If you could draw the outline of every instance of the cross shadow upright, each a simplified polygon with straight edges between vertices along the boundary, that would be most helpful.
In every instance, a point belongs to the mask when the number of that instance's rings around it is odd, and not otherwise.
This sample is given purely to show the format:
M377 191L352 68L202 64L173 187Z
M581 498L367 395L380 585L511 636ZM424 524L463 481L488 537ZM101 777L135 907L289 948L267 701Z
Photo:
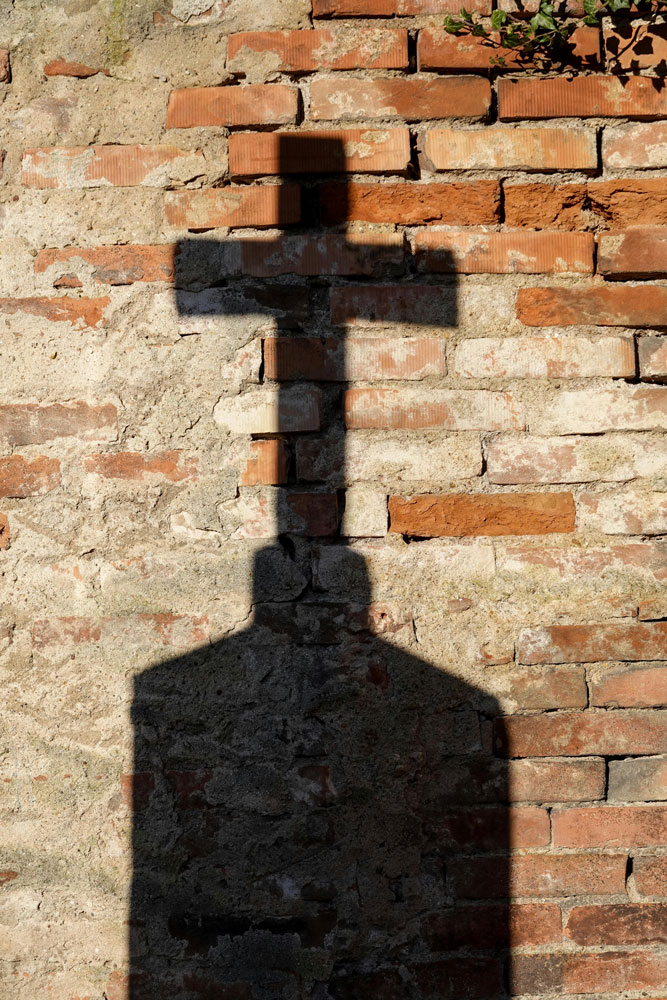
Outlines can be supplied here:
M273 433L310 457L310 484L297 483L293 472L275 512L275 535L253 558L253 623L222 641L146 670L136 677L132 713L134 727L133 878L130 924L130 1000L362 1000L457 1000L505 996L502 967L509 942L507 898L507 784L504 764L490 755L487 718L500 713L492 697L415 655L413 624L400 581L395 582L399 605L374 603L365 558L340 529L348 476L345 463L346 315L321 323L331 283L320 274L318 249L296 267L313 308L298 331L292 319L278 320L270 371L279 389ZM279 313L295 278L266 282L244 274L243 261L283 260L283 236L243 243L239 277L228 276L221 263L237 241L185 240L178 255L177 300L181 313L213 308L236 315L262 302ZM353 300L363 312L372 286L372 318L389 324L423 319L411 259L400 277L382 246L349 241L349 254L363 261L355 271ZM306 238L318 237L317 219L309 218L311 172L342 171L346 151L336 140L303 138L297 132L280 137L281 173L300 177L305 219L294 230ZM317 518L309 539L294 539L294 496L326 492L337 513ZM296 432L292 420L299 394L321 393L319 431ZM454 326L457 294L451 276L440 284L442 309L434 323ZM347 184L328 189L334 216L347 218ZM281 220L299 223L293 188L284 186ZM495 862L491 885L476 876L476 859L486 852ZM319 350L308 327L317 314L325 338ZM213 300L190 289L215 284L222 292ZM348 279L334 275L332 283L345 288Z

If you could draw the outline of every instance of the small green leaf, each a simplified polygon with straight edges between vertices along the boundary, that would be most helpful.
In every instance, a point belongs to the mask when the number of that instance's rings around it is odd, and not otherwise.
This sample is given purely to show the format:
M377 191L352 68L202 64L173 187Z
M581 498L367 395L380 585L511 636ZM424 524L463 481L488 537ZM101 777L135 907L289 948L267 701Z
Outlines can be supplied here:
M505 24L507 20L507 15L505 11L499 10L493 10L491 17L491 25L494 30L498 30Z

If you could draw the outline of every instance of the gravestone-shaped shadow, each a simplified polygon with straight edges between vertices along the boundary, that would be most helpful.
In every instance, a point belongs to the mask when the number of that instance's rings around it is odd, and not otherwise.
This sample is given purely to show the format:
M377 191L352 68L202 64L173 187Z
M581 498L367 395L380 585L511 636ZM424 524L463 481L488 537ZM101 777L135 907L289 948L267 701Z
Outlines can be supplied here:
M506 772L502 762L491 757L487 718L500 713L491 697L412 654L410 607L374 603L364 558L335 528L321 528L322 537L296 543L276 512L276 537L254 557L253 624L223 641L149 669L136 677L133 710L135 762L130 996L135 1000L161 997L218 1000L313 1000L482 998L504 996L502 966L508 944ZM220 285L216 308L234 311L289 293L293 277L275 285L243 276L229 277L219 264L237 251L232 237L225 241L195 240L180 249L176 293L181 311L197 312L196 286ZM340 339L338 361L323 389L323 426L318 434L296 435L279 423L276 431L290 442L309 435L314 449L325 437L338 457L330 478L344 484L345 325L324 331ZM277 382L294 393L309 367L294 371L299 335L285 319L275 335L294 346L276 354ZM498 864L490 903L470 872L480 852L491 852ZM383 287L388 271L378 249L365 278L354 285ZM442 325L454 325L455 288L444 283ZM316 309L326 294L318 274L303 278ZM403 278L389 277L393 287L420 288L410 263ZM286 493L331 490L324 472L320 484L286 486ZM332 172L341 167L341 147L333 142L329 151ZM379 320L401 320L384 309L378 293ZM298 165L292 136L285 162ZM307 219L300 232L316 233L316 220Z

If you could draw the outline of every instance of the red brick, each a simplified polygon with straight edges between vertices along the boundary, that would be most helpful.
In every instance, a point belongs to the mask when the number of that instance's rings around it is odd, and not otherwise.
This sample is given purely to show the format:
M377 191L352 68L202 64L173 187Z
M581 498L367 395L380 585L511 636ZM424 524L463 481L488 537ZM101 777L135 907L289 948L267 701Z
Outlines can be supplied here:
M492 32L489 39L470 34L455 36L438 27L426 27L419 31L417 53L419 70L473 71L520 70L535 68L535 62L525 52L499 47L499 32ZM567 42L567 52L563 57L566 64L589 68L597 67L600 62L600 45L598 28L580 27L571 34ZM502 66L496 65L499 58L503 60Z
M433 951L450 951L461 948L468 948L473 941L477 948L486 949L508 947L537 946L561 941L561 910L557 904L547 903L541 904L529 903L506 906L502 904L474 905L470 906L456 905L453 909L430 914L423 920L422 935L429 949Z
M404 128L376 129L357 129L309 131L286 133L243 133L231 135L229 139L229 168L231 176L249 176L346 172L377 173L402 171L407 169L410 159L409 131Z
M202 229L220 227L267 227L292 224L300 221L301 215L300 188L294 184L276 185L231 185L221 188L167 193L165 199L165 219L170 226L194 229Z
M508 761L509 801L544 802L591 801L604 798L606 777L604 760L600 758L582 759L550 759L538 758Z
M8 548L10 544L10 525L7 515L0 513L0 551Z
M667 897L667 857L639 857L634 859L634 882L637 892L644 896L662 896Z
M389 389L359 389L349 390L345 393L344 408L346 426L350 429L364 428L417 430L436 427L454 430L483 430L524 429L523 407L509 394L480 391Z
M429 229L416 232L414 243L421 269L434 272L483 273L593 273L593 234L536 232L497 233L443 232Z
M530 806L488 806L439 812L433 821L444 848L469 853L479 851L501 851L507 849L524 849L548 846L550 836L549 815L546 809ZM484 893L486 899L492 894Z
M630 661L667 659L667 621L643 624L623 625L557 625L546 628L525 630L519 637L518 652L519 661L526 664L547 663L593 662L607 660L619 660Z
M92 277L99 282L115 285L131 284L136 281L151 282L162 281L173 282L174 278L175 261L178 251L177 244L164 244L155 246L116 246L84 248L48 249L39 251L35 259L35 273L42 273L50 267L60 264L67 267L68 275L77 273L77 263L93 267Z
M110 75L110 70L102 68L94 68L79 62L66 60L61 57L50 61L44 66L44 74L47 76L63 76L79 78L87 78L99 74Z
M313 120L363 120L375 118L389 119L396 118L411 121L449 118L480 118L488 114L491 100L491 89L488 80L478 77L451 77L436 79L405 78L343 79L333 77L314 79L310 89L310 115Z
M456 293L447 288L424 285L403 284L375 286L360 285L332 288L330 293L331 309L331 318L333 326L366 325L376 322L392 325L416 324L432 326L454 325L456 318Z
M563 708L585 708L588 700L585 676L581 668L556 668L528 670L524 667L512 669L503 675L502 693L513 702L518 710L537 710Z
M410 16L433 14L458 14L457 0L313 0L313 17L390 17L395 15ZM467 9L483 14L491 14L491 0L473 0Z
M165 128L187 128L207 126L240 127L258 125L295 123L298 111L298 89L284 84L250 84L246 86L234 85L219 87L206 87L175 90L170 93Z
M458 861L451 875L456 898L541 897L554 897L593 893L597 895L612 895L625 892L626 858L621 855L593 855L585 856L542 854L537 856L476 858L472 860Z
M2 49L0 52L0 83L9 83L11 79L10 54L8 50Z
M514 438L508 436L498 437L487 445L487 474L491 482L501 484L546 483L567 483L605 481L621 481L649 475L667 475L667 456L660 438L650 439L644 434L608 434L603 437L581 436Z
M446 374L444 343L434 338L400 338L344 339L328 337L324 338L301 338L297 339L271 338L264 341L265 378L281 381L300 379L330 381L392 379L419 379L432 375Z
M176 181L184 181L206 174L203 153L183 150L173 146L125 145L99 145L87 147L58 147L26 150L23 156L21 182L24 186L44 189L67 188L90 188L112 186L134 186L165 187Z
M591 212L603 219L605 223L619 227L642 225L667 225L667 192L663 178L619 178L611 181L588 181L587 190ZM667 132L664 140L667 144Z
M61 483L60 462L56 459L38 457L31 461L17 455L0 459L0 496L5 497L22 498L47 493L57 488Z
M657 758L637 758L625 760L613 760L609 762L609 782L608 797L609 801L632 802L646 802L667 800L667 757Z
M481 378L496 377L528 377L555 378L608 376L613 377L633 377L636 371L634 343L631 338L599 337L594 339L583 337L545 337L522 337L477 338L463 341L457 346L455 356L455 371L465 377Z
M143 482L147 480L151 482L176 482L191 481L197 478L198 463L195 458L186 458L181 451L172 450L154 453L124 452L90 455L85 458L84 463L86 471L110 479L119 479Z
M564 930L565 937L580 945L641 945L663 943L667 942L667 904L626 903L622 904L575 906L570 910Z
M240 240L242 274L264 277L291 274L306 276L339 275L372 275L383 270L389 264L400 265L404 258L403 238L401 233L378 232L372 233L329 234L318 236L297 235L289 236L282 235L263 243L253 238Z
M552 814L553 841L556 846L572 848L592 848L601 847L617 849L637 847L664 846L667 829L667 806L644 805L640 806L595 806L554 810ZM663 736L662 749L665 745Z
M568 170L590 170L598 167L594 133L582 128L559 129L513 128L493 128L489 129L433 129L426 132L422 141L422 149L427 162L436 170L505 169L521 169L531 171Z
M495 745L504 756L518 757L566 755L570 756L648 754L662 753L667 735L667 711L561 712L538 716L509 716L495 721Z
M637 344L640 369L642 379L654 379L660 381L667 381L667 337L656 337L646 336L638 338Z
M598 676L593 676L591 680L591 704L595 706L610 707L645 708L658 707L667 704L667 671L664 666L626 668L606 670Z
M250 445L250 455L240 478L240 486L271 485L282 485L288 481L287 458L287 449L284 441L272 439L252 441Z
M606 277L615 279L632 278L652 278L667 276L667 227L644 227L601 234L598 239L597 271Z
M648 77L632 76L622 80L615 76L595 75L567 78L559 77L544 79L500 79L498 85L498 113L501 120L571 117L581 118L594 117L616 117L640 119L649 119L667 115L667 93Z
M91 405L82 401L63 404L12 404L0 406L0 439L10 448L43 443L57 438L77 437L83 440L102 441L114 440L117 435L117 413L114 404Z
M600 994L609 992L655 990L663 990L667 975L667 956L641 951L634 952L624 951L616 952L609 951L598 953L581 955L566 953L532 955L524 954L513 956L510 972L510 986L515 995L530 994Z
M640 286L611 286L583 288L521 288L517 294L517 317L525 324L531 326L564 326L589 324L601 326L654 327L667 326L667 288L656 285Z
M667 61L667 36L662 24L633 21L632 22L613 26L605 25L603 29L603 41L607 67L613 72L632 74L642 70L655 70L657 75L662 75L662 69Z
M504 194L505 222L508 227L522 227L536 229L547 229L568 231L587 228L588 214L584 207L587 194L587 187L586 183L554 184L537 182L533 183L512 184L506 183L503 186Z
M407 30L382 27L365 26L350 30L325 28L306 30L296 30L244 32L230 35L228 39L227 68L232 73L245 73L252 69L258 58L275 72L307 72L317 70L388 69L408 69Z
M499 218L500 186L497 181L482 180L471 182L430 183L356 183L346 184L334 182L323 184L318 191L323 222L329 226L349 221L385 223L390 219L394 224L409 225L423 225L433 223L453 225L478 225L497 222Z
M653 124L605 128L603 133L602 150L602 158L604 166L616 169L627 168L667 168L667 122L658 122Z
M575 508L572 493L520 494L513 493L490 496L485 494L438 496L418 496L407 499L396 497L389 497L390 531L413 537L482 536L558 533L574 531Z
M12 315L19 313L25 313L54 322L68 322L78 328L98 326L102 322L104 310L111 300L107 297L95 298L73 298L63 296L59 297L0 298L0 313Z

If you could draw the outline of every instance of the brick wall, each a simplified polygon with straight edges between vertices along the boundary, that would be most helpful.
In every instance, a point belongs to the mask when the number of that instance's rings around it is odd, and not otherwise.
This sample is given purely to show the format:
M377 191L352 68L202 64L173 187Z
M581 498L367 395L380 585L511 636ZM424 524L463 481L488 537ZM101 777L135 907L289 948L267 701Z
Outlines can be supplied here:
M664 30L636 22L577 30L566 67L548 73L508 58L504 72L490 71L488 47L441 30L450 0L311 0L158 0L1 4L0 320L4 395L0 407L0 637L4 692L0 869L0 980L3 996L32 1000L356 1000L432 1000L526 996L662 997L666 988L667 698L667 492L667 91L659 77L667 54Z

